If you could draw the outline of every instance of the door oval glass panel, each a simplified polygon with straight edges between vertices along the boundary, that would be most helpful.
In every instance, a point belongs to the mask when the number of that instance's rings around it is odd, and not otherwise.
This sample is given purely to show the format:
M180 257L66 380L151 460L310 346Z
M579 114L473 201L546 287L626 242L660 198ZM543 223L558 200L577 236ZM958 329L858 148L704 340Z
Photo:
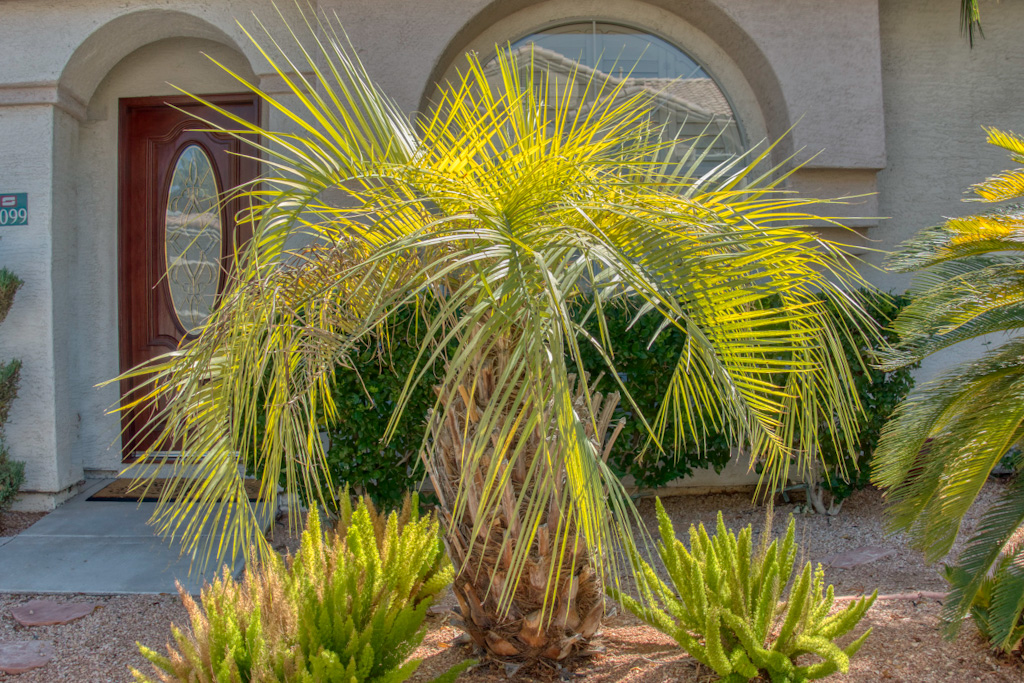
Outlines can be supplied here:
M195 334L206 321L213 310L218 292L221 271L222 235L221 217L218 206L218 191L213 164L207 154L199 145L189 144L179 155L170 179L165 217L165 256L167 267L167 281L174 310L182 327L190 334Z

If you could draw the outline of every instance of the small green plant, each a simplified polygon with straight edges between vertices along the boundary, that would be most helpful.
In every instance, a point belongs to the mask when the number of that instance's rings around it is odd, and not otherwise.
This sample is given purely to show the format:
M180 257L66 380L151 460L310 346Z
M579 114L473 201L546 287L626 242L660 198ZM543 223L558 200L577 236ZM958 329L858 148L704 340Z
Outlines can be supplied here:
M16 359L5 363L0 363L0 512L6 510L12 503L24 479L24 463L10 460L7 448L3 441L3 430L8 417L11 404L16 396L20 377L21 362ZM4 321L11 307L15 294L24 282L5 268L0 270L0 324Z
M140 645L141 654L155 666L157 681L199 683L399 682L409 678L419 665L419 660L404 661L424 637L426 611L435 598L452 580L452 568L443 550L435 517L419 517L416 497L407 498L400 514L379 515L367 498L353 511L348 495L343 495L337 531L324 535L315 506L311 513L296 556L285 561L275 556L265 565L251 569L240 583L227 574L202 589L202 609L182 590L182 597L191 621L191 634L172 626L175 645L166 657ZM449 681L471 662L465 662L446 674ZM136 680L144 683L153 680L134 670Z
M24 479L24 463L10 460L5 445L0 440L0 512L6 510L13 501Z
M9 413L10 407L17 394L20 377L21 362L18 360L13 360L6 363L0 363L0 437L2 437L4 424L6 423Z
M1024 578L1019 567L1015 567L1010 557L1004 555L999 561L992 575L984 577L977 588L970 606L970 614L981 635L990 643L993 649L1009 653L1020 650L1024 644L1024 610L1020 607L1024 599ZM946 578L954 592L962 591L970 582L971 576L959 567L946 566ZM959 624L951 629L947 623L947 634L951 636L957 632Z
M23 281L6 268L0 269L0 324L4 321L11 307L16 291L23 285Z
M690 528L690 551L675 536L674 529L659 499L657 509L661 541L657 548L676 590L671 589L630 545L631 560L642 577L641 602L611 587L608 593L633 614L675 639L684 650L730 683L746 681L766 674L773 683L791 683L822 678L837 671L848 672L849 661L870 634L869 629L842 649L835 641L855 627L877 596L863 597L833 613L834 593L831 584L824 590L824 573L820 564L814 572L809 561L795 579L784 603L779 600L793 573L797 552L794 521L792 517L781 546L777 539L754 555L749 524L738 536L727 529L719 511L715 536L709 536L703 525ZM812 655L819 660L798 666L797 659L803 655Z

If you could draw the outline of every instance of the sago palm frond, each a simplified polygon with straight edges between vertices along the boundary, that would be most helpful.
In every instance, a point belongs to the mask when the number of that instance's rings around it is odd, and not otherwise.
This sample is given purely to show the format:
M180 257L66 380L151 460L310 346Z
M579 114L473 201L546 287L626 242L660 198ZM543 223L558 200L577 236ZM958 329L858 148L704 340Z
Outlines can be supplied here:
M698 156L685 174L664 169L667 143L649 122L650 100L595 75L569 80L503 54L486 64L471 56L466 73L441 88L435 108L413 123L376 87L333 22L312 22L301 61L292 63L269 37L256 43L290 89L286 99L253 89L298 132L281 132L235 119L237 137L257 135L267 177L252 187L254 237L238 259L235 279L196 341L129 374L152 378L137 400L160 402L157 443L136 468L153 464L162 445L181 444L179 498L161 498L156 515L164 533L182 536L198 556L203 524L228 532L216 554L265 546L240 484L245 469L262 473L262 506L275 510L279 475L289 491L329 504L320 419L333 419L328 377L365 343L390 343L380 331L395 312L418 304L427 334L391 422L396 427L411 389L439 357L446 361L431 419L463 434L455 462L441 458L429 431L421 452L451 533L467 529L467 544L488 544L497 514L518 524L496 540L509 568L522 567L537 538L564 557L583 547L606 568L633 507L596 443L599 398L583 377L581 345L596 347L614 379L616 339L608 338L604 312L629 298L686 335L661 420L694 423L705 413L768 466L769 479L783 478L794 454L799 468L812 456L821 415L834 417L839 442L851 443L859 405L839 338L848 331L833 320L819 298L821 291L865 331L873 325L859 302L844 293L864 283L841 249L803 229L826 221L804 211L814 201L792 197L778 189L785 173L765 163L769 149L697 175ZM512 571L486 585L507 604L521 578ZM584 318L598 323L599 334L590 336L573 308L586 300ZM487 402L476 401L484 369L489 381ZM299 235L312 246L289 251ZM628 384L618 381L623 400L631 402ZM555 564L547 586L560 583Z
M931 561L948 554L958 534L965 513L975 501L993 468L1024 439L1024 339L1017 338L924 384L910 394L885 427L875 455L874 482L887 488L887 498L892 502L890 530L906 530ZM918 271L910 292L914 298L893 323L901 341L886 359L889 368L912 362L963 341L996 332L1011 333L1024 328L1024 215L1016 204L977 216L950 220L907 241L889 260L895 270ZM1008 614L1015 609L1018 620L1024 607L1020 595L1010 596L1017 584L1008 569L991 585L987 583L995 566L1016 567L1020 559L1020 536L1024 531L1019 500L1012 500L1020 485L1013 485L1005 498L988 512L979 531L950 574L954 590L945 615L954 630L984 590L991 600L984 612L998 604L996 622L1003 637L1010 632ZM1016 199L1024 192L1020 168L975 186L975 191L981 201ZM987 141L1010 151L1013 159L1024 164L1024 140L1013 134L989 129Z
M898 367L968 339L991 333L1016 330L1024 319L1024 280L1021 276L1021 260L1010 256L984 254L942 262L921 273L907 293L913 298L892 326L902 339L898 351L888 354L884 368Z
M897 409L893 417L885 427L875 455L874 482L889 489L886 497L891 503L891 529L908 529L931 561L947 554L954 541L964 514L974 501L992 469L1024 433L1024 340L1015 340L978 360L957 367L915 389Z
M1021 531L1024 526L1024 476L1010 484L997 501L984 515L976 532L957 560L957 566L949 570L951 590L944 608L948 632L955 634L958 629L961 615L970 610L977 594L984 589L994 575L1001 579L988 589L992 592L985 613L991 632L988 636L1000 647L1013 646L1020 637L1020 617L1024 590L1024 536Z

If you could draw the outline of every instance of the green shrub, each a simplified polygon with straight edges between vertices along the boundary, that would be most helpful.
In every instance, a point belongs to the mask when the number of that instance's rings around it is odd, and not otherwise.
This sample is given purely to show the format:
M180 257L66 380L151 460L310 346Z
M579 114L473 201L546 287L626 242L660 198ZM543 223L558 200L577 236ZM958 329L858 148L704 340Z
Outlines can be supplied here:
M4 321L12 305L15 294L24 282L5 267L0 270L0 324Z
M332 393L339 419L324 426L330 443L327 456L333 487L349 486L372 496L377 505L394 506L420 480L422 472L417 453L423 438L427 411L434 404L433 386L443 370L440 359L414 388L401 426L387 445L382 440L395 402L414 363L423 332L411 307L398 316L388 333L408 340L407 344L395 344L389 357L382 358L377 348L368 345L352 356L356 371L339 368L333 379ZM640 489L654 489L691 474L695 468L712 468L718 472L730 461L732 444L726 434L713 429L703 437L685 430L677 436L670 426L661 439L667 451L663 454L647 446L648 433L626 400L619 402L613 421L626 418L626 424L607 463L618 476L632 475ZM867 340L856 332L843 343L866 414L859 433L860 455L856 462L837 453L822 424L822 452L827 468L814 484L839 502L867 483L871 456L882 426L896 404L912 387L911 367L888 373L860 366L856 349L870 358ZM629 304L605 311L610 337L622 341L616 345L615 362L636 403L649 420L657 415L685 336L676 328L665 328L650 345L659 324L657 316L648 315L634 321L637 306ZM895 296L890 303L880 299L874 312L883 325L907 303L906 297ZM605 366L596 348L581 347L585 369L598 378ZM598 390L606 393L619 390L612 378L605 375L598 383ZM585 326L591 334L599 333L592 319Z
M865 413L857 437L859 446L856 460L838 450L829 435L829 425L822 424L818 434L824 468L809 486L809 496L820 500L822 491L828 492L835 505L869 483L871 457L884 424L898 403L913 387L912 372L918 365L887 372L870 367L875 351L868 338L851 327L849 337L843 337L842 342ZM669 431L661 437L666 453L660 454L653 448L646 449L648 432L633 415L632 407L623 399L614 418L625 417L627 421L608 463L619 476L631 474L641 488L655 488L690 475L695 468L712 467L719 473L731 457L731 445L727 435L712 428L703 437L686 431L678 436ZM610 338L622 340L616 347L615 362L634 399L645 416L652 419L657 415L685 337L677 328L667 328L650 344L660 322L656 316L647 315L635 320L636 306L605 310ZM871 301L873 314L882 328L910 302L904 295L872 296L862 291L859 296ZM604 366L599 353L591 347L582 347L585 367L596 377ZM612 378L604 377L599 384L600 391L609 392L618 388ZM586 326L590 334L598 334L597 324L589 320ZM882 333L888 342L896 341L895 333L887 329ZM826 306L835 316L840 314L826 298ZM678 439L680 449L672 448Z
M7 363L0 363L0 513L9 508L18 492L19 488L24 480L24 463L10 460L7 448L3 441L4 427L9 414L10 406L17 394L21 364L19 360L13 360ZM2 280L6 271L0 271L0 289L3 285ZM4 296L0 291L0 297ZM0 313L6 313L3 309Z
M426 416L435 399L432 388L438 375L432 369L414 388L400 426L386 445L382 442L395 403L416 360L417 350L422 340L422 323L418 326L415 312L411 308L397 316L389 334L408 339L408 343L393 345L391 353L383 359L376 348L365 347L352 356L358 372L339 368L333 379L332 396L338 412L338 419L326 426L329 443L327 458L333 486L337 488L347 486L369 494L378 505L395 506L421 480L423 471L418 455L426 427Z
M2 437L3 429L8 417L11 404L16 397L20 378L21 363L17 359L6 363L0 363L0 437Z
M202 609L182 590L182 597L191 619L191 634L172 626L175 645L166 657L140 645L141 653L154 665L158 682L229 683L403 681L415 671L420 661L403 662L424 637L426 611L438 593L450 583L453 571L441 545L436 518L419 516L415 497L407 499L400 514L379 515L367 500L354 509L345 494L336 532L324 535L315 507L311 513L296 556L286 562L276 557L268 564L250 569L241 583L233 580L228 573L202 590ZM152 680L135 670L136 681Z
M5 446L0 440L0 513L9 508L24 479L24 463L10 460Z
M618 405L612 422L625 418L625 425L608 460L609 467L619 476L632 475L640 488L654 489L691 474L694 468L712 467L719 473L731 459L731 445L727 436L719 431L696 437L686 429L676 435L669 426L661 440L666 450L663 455L653 448L647 448L648 432L628 402L624 398ZM623 381L643 415L652 421L659 411L686 336L674 327L666 328L650 343L662 321L660 316L646 315L635 321L636 305L605 309L608 336L616 341L614 361ZM600 377L606 366L599 353L592 345L581 346L584 366L592 377ZM620 390L612 377L604 376L596 387L604 394ZM584 325L589 333L596 336L600 332L592 319ZM678 441L679 450L672 446Z
M368 344L351 352L351 367L338 367L331 379L331 393L337 416L329 422L321 412L320 419L323 433L327 438L326 457L330 479L320 484L331 490L350 489L362 495L369 495L375 504L387 510L400 506L405 496L417 487L424 473L418 454L426 427L426 416L434 401L433 387L443 367L439 359L412 391L402 421L388 443L383 441L394 406L414 365L424 330L414 308L410 307L396 314L386 333L408 341L394 344L389 354L381 354L381 345ZM260 416L257 421L258 439L263 437L264 417ZM248 473L262 477L262 471L253 470Z
M750 525L743 529L738 537L727 529L719 512L715 536L709 536L703 526L690 528L690 551L675 536L674 529L659 499L657 507L661 540L657 548L675 588L674 592L631 547L631 560L645 581L641 587L641 602L611 587L608 593L636 616L675 639L681 647L728 682L746 681L766 674L774 683L819 679L837 671L848 672L849 660L870 634L869 630L842 649L834 641L854 628L878 594L858 600L830 615L835 600L831 584L825 592L822 566L813 572L809 561L795 580L784 603L779 599L793 574L796 557L795 522L791 519L781 547L777 539L759 553L753 554ZM797 665L797 657L808 654L820 661Z

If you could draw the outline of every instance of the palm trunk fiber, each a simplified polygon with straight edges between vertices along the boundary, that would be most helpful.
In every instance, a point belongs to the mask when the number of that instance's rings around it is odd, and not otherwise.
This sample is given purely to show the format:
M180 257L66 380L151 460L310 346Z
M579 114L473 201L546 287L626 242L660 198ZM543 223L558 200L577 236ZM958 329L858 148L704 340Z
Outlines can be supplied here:
M457 571L453 587L461 614L454 621L485 651L504 660L529 661L543 658L560 661L584 650L599 627L605 610L602 582L582 533L577 535L574 522L565 514L568 507L559 497L566 495L564 467L548 504L546 522L539 527L518 577L518 585L506 610L498 602L506 583L516 580L512 549L516 544L530 542L517 504L524 487L532 485L527 475L542 438L557 444L554 434L514 434L506 452L514 452L521 438L530 440L522 454L510 465L504 456L498 470L496 499L500 501L488 523L482 524L476 539L472 539L477 504L481 499L493 457L483 457L473 471L466 471L462 458L463 446L475 437L482 412L495 390L495 377L500 375L504 354L499 353L480 363L462 386L441 399L450 407L447 421L434 414L430 422L434 453L430 474L437 491L446 525L446 546ZM620 421L606 438L619 395L594 394L592 404L598 421L594 434L582 382L576 382L573 404L596 450L606 459L624 423ZM452 511L460 480L465 488L466 512L453 524ZM562 551L553 541L559 523L569 525L562 537L575 546ZM491 434L491 449L499 445L498 434Z

